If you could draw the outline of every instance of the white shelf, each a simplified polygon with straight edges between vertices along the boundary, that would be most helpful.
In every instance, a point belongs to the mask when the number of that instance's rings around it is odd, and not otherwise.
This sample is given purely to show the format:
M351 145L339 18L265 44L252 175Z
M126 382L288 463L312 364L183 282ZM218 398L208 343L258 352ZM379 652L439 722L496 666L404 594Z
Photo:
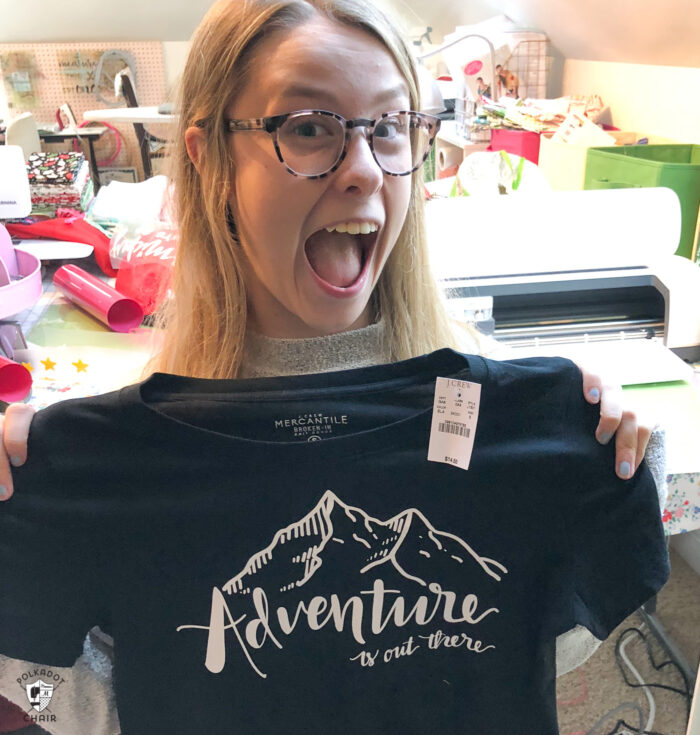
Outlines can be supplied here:
M437 135L438 139L446 142L454 146L463 147L470 142L457 133L457 122L453 120L443 120L441 123L441 127Z

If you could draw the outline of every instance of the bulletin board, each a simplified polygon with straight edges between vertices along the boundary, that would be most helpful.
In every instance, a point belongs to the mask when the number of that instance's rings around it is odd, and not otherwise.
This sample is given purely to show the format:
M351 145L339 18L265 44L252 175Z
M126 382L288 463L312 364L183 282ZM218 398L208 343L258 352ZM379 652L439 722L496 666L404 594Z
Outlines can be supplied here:
M136 93L140 105L158 105L166 100L166 83L162 42L77 42L73 43L0 44L0 117L11 118L23 112L32 112L39 126L55 124L57 109L67 101L80 124L84 110L105 108L109 106L95 95L95 72L100 58L105 51L117 50L133 60L136 79ZM122 152L109 166L141 166L138 145L131 123L117 126L122 138ZM116 150L114 134L107 133L95 145L98 161L112 156ZM148 130L160 137L168 137L168 125L152 125ZM120 67L117 61L103 63L107 72L112 73ZM125 102L121 100L118 106L124 106Z

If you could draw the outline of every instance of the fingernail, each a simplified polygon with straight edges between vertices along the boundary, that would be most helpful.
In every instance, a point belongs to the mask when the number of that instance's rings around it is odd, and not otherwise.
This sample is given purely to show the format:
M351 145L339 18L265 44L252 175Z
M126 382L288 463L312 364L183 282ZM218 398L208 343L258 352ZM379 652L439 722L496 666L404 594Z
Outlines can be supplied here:
M598 439L600 443L604 445L608 443L612 438L612 434L609 432L604 432L600 434L599 439Z
M21 466L22 462L21 458L17 456L10 457L10 461L13 466L17 467Z
M631 476L631 467L630 462L624 461L619 464L619 474L622 478L627 479Z
M600 392L598 388L594 388L589 391L588 396L592 401L597 402L600 398Z
M5 486L0 486L0 499L4 499L8 496L8 492Z

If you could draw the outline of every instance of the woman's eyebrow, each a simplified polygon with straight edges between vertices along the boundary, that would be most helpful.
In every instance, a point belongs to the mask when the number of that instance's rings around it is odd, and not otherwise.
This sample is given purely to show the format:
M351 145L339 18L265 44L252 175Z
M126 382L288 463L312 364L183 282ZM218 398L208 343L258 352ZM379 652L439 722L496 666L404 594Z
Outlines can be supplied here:
M289 97L303 97L333 102L337 106L342 100L331 90L295 83L284 89L279 93L279 98L283 99ZM408 90L406 84L399 84L394 87L382 90L373 96L372 102L376 105L380 105L384 103L396 100L400 97L408 97Z

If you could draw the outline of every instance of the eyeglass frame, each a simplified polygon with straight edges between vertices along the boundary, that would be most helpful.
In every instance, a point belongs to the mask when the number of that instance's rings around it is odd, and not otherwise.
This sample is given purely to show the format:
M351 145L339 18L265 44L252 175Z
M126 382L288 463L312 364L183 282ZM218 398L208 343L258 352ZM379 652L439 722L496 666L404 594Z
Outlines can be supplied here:
M272 116L243 119L224 119L227 132L245 132L261 130L268 133L272 138L274 147L279 160L290 174L307 179L320 179L336 171L346 157L352 129L362 127L369 130L369 134L365 133L373 158L384 174L397 177L409 175L417 171L427 158L441 125L441 119L427 113L410 110L400 110L385 112L373 120L364 118L347 119L336 113L330 111L317 109L303 109ZM321 174L305 174L294 171L283 159L278 141L278 132L281 127L290 117L303 114L318 114L339 120L345 129L344 143L341 153L333 166ZM385 170L377 158L373 143L376 124L383 119L397 114L408 114L415 115L428 124L429 129L432 133L421 161L410 170L402 173L394 173Z

